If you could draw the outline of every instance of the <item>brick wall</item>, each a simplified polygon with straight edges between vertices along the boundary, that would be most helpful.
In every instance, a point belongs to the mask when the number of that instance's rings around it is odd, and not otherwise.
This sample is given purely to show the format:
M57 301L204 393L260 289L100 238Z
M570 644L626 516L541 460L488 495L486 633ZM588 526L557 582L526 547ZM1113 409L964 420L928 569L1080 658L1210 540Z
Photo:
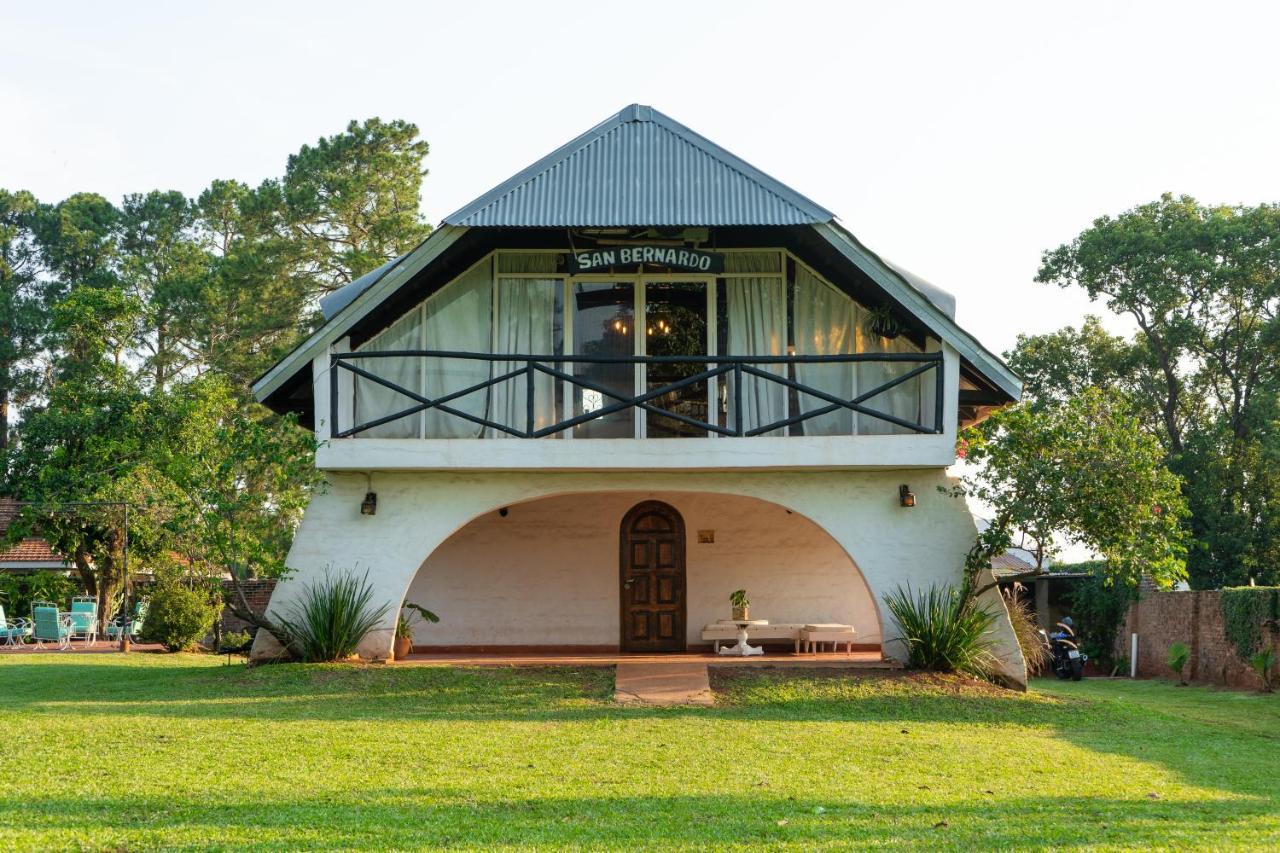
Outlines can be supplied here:
M1190 657L1184 673L1190 681L1241 688L1260 688L1262 683L1225 635L1219 591L1143 591L1141 599L1130 608L1124 628L1117 638L1117 653L1127 657L1130 652L1131 633L1139 634L1138 677L1170 677L1174 675L1167 665L1168 649L1175 642L1184 642L1190 648ZM1271 634L1270 639L1280 655L1280 639Z
M276 579L257 579L240 582L251 609L260 613L265 609L276 584ZM235 632L249 630L248 624L235 616L229 608L224 608L221 620L223 632ZM224 594L229 597L236 595L230 581L223 581Z

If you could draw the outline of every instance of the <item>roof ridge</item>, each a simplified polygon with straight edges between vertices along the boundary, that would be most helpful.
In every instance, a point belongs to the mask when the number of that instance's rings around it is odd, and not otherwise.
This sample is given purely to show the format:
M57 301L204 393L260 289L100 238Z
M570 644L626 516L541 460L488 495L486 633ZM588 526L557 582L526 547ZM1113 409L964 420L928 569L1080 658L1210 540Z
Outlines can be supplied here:
M787 221L804 222L825 222L834 220L834 214L711 140L651 106L633 103L580 134L444 218L442 223L452 225L466 225L523 190L546 178L576 157L605 142L627 124L653 124L695 153L708 159L714 168L723 169L775 203L791 210ZM519 222L506 224L535 225L539 222ZM700 224L727 224L706 221ZM775 221L755 224L780 224ZM753 224L747 221L732 224ZM601 156L609 156L607 149ZM580 225L594 224L584 221Z

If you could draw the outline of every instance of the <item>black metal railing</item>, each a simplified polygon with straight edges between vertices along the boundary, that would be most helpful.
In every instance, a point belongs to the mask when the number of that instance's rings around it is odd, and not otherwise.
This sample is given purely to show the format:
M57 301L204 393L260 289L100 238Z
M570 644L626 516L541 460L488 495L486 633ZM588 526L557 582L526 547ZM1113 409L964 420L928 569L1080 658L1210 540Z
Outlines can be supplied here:
M402 410L332 433L335 438L351 437L372 428L428 410L435 410L519 438L542 438L627 409L638 409L722 436L759 436L843 409L924 434L943 433L943 406L942 353L868 353L844 355L735 356L558 356L422 350L332 353L330 376L330 424L339 424L339 373L343 370L401 394L415 403ZM398 384L352 362L391 358L457 359L517 366L460 389L432 398ZM765 369L761 365L877 363L917 364L913 368L851 398L844 398ZM555 367L568 364L707 365L696 373L631 396ZM827 405L750 428L744 427L742 390L744 376L772 382L818 400ZM650 401L710 379L731 376L733 393L727 402L734 426L726 427L656 406ZM537 403L534 376L540 373L614 401L595 409L537 428ZM520 377L526 377L526 421L524 430L458 409L449 403ZM934 375L934 422L927 425L893 415L864 404L875 396L932 371Z

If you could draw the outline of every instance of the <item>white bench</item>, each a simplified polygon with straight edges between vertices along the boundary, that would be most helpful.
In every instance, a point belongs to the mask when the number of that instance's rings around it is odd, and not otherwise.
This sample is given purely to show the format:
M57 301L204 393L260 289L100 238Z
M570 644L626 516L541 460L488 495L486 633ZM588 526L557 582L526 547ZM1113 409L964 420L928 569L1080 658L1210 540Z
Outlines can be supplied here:
M852 625L833 623L814 623L804 625L800 632L800 640L803 644L805 653L812 653L816 644L820 652L822 644L831 643L833 652L837 651L839 644L844 643L846 647L846 653L852 654L852 645L856 638L856 632Z
M772 623L770 624L748 626L748 640L754 642L788 640L792 642L796 653L800 651L802 623ZM738 638L738 628L732 621L722 620L703 627L701 635L702 640L713 642L714 652L719 653L721 642L736 642Z

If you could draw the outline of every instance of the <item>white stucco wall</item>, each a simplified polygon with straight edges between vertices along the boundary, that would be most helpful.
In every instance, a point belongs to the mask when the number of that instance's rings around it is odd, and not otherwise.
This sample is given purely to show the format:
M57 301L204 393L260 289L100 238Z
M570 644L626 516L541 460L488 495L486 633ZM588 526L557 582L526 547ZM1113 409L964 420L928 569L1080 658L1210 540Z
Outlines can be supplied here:
M327 486L310 503L286 562L294 573L277 587L269 609L278 613L292 606L305 584L322 574L325 568L367 570L379 600L400 604L421 566L446 540L476 518L508 505L514 514L523 502L560 495L602 495L612 492L644 493L671 500L678 494L750 496L790 509L825 530L858 567L880 611L885 654L903 656L880 600L883 594L906 581L917 587L937 582L958 583L964 558L976 532L964 501L939 493L937 487L952 485L942 469L908 470L805 472L717 472L695 473L649 472L574 473L510 472L474 473L412 472L373 472L372 487L378 494L378 514L362 517L358 508L367 486L364 474L329 472ZM390 653L394 612L360 649L365 657L384 658ZM898 484L907 482L917 495L918 505L908 510L898 505ZM267 658L275 652L263 631L254 656ZM685 523L694 532L701 523L693 514ZM697 623L703 611L691 610L691 624ZM712 603L724 592L709 592ZM605 505L604 497L586 506ZM765 605L753 592L758 608Z
M881 643L877 609L865 582L845 551L825 532L803 516L754 498L700 493L624 492L547 498L512 506L505 518L493 510L472 521L444 542L428 559L411 584L407 599L439 613L442 623L415 625L415 645L567 645L616 646L619 641L619 524L628 510L642 500L662 499L680 511L686 530L687 642L699 645L702 625L731 615L727 595L738 587L749 590L753 616L776 622L838 622L856 625L861 643ZM698 543L698 530L714 530L714 543Z

